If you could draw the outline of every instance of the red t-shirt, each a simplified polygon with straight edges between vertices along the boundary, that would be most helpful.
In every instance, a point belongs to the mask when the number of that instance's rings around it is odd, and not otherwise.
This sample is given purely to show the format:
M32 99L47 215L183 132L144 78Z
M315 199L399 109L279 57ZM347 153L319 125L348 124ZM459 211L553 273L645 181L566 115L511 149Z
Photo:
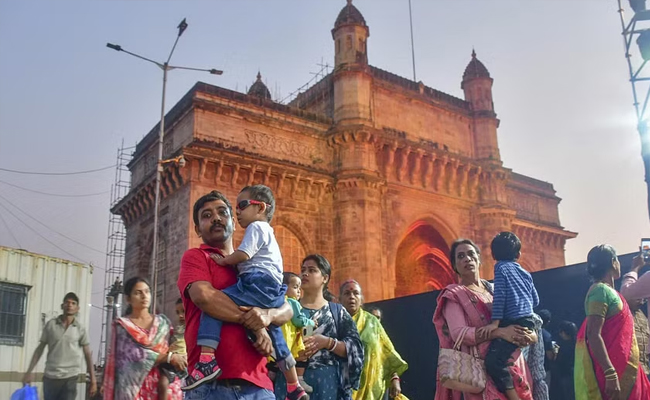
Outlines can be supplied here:
M210 282L215 289L220 290L237 283L237 275L231 268L220 266L208 257L209 253L222 253L217 249L203 244L198 248L189 249L183 255L177 284L183 300L186 322L185 339L187 347L188 365L191 369L198 361L201 349L197 345L198 330L202 311L194 304L185 289L193 282L202 281ZM246 380L258 386L273 391L273 386L267 374L266 364L267 359L257 352L247 337L244 326L224 322L221 333L221 341L215 354L218 364L222 370L222 374L219 379L232 379L237 378Z

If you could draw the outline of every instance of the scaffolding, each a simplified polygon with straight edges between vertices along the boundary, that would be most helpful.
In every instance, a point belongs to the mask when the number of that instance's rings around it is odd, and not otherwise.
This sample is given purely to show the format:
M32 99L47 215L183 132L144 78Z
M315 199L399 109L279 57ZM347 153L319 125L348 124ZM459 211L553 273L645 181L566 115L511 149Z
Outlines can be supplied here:
M650 130L648 124L648 106L650 102L650 66L648 62L650 58L650 10L646 9L645 0L629 0L631 11L631 18L626 18L622 0L617 0L623 38L625 53L632 90L634 104L637 120L637 127L641 140L641 151L645 169L645 178L648 194L648 210L650 214ZM643 95L643 102L639 101Z
M122 281L124 272L124 266L126 235L125 227L121 217L109 211L109 217L106 253L104 289L104 295L106 303L102 310L102 324L100 346L98 353L97 365L104 366L107 351L107 345L110 334L111 322L118 314L117 312L121 304ZM131 159L131 152L136 146L124 147L123 140L121 146L117 151L117 158L114 182L111 186L110 210L130 191L130 172L127 166Z

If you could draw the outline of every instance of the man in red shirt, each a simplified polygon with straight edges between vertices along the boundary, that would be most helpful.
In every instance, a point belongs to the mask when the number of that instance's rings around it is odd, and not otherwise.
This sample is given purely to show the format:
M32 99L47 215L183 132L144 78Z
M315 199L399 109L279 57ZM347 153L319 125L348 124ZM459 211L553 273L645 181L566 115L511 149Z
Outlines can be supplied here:
M217 191L213 191L197 200L193 209L193 217L196 232L204 241L200 247L187 250L183 256L177 284L184 304L186 323L185 338L187 346L188 365L194 365L199 361L200 348L197 344L198 328L202 312L227 323L223 325L220 344L215 355L222 372L218 380L198 387L186 393L185 399L213 399L274 400L273 387L266 370L266 357L272 352L272 342L265 328L271 324L282 325L292 318L292 309L286 302L280 309L263 309L238 306L220 290L237 283L237 274L234 269L218 265L209 257L209 253L217 253L223 256L233 253L232 235L235 229L234 218L231 205L224 195ZM255 334L256 341L251 344L246 333L246 328Z

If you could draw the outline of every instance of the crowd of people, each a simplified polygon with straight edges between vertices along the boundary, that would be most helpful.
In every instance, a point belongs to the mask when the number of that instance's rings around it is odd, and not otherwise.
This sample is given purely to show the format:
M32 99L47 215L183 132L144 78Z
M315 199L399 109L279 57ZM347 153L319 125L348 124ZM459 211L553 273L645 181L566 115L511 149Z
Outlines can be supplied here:
M539 301L530 275L516 261L520 254L521 244L515 234L504 232L496 236L490 247L496 262L494 285L480 278L481 257L479 247L468 239L457 240L451 247L451 263L459 278L459 283L450 285L440 293L433 321L443 349L455 349L466 354L473 354L485 363L486 379L478 385L473 381L458 391L458 380L464 377L438 373L436 399L520 399L549 400L549 386L556 394L554 399L580 400L617 399L641 400L650 398L650 383L648 379L648 320L640 307L650 295L650 273L638 278L639 271L646 263L642 255L634 257L632 270L623 278L620 293L615 290L614 281L620 277L620 265L615 250L609 245L595 246L587 256L587 271L593 283L589 289L584 302L586 318L579 331L574 323L563 320L559 325L559 341L554 341L547 328L552 315L546 310L532 311Z
M133 277L123 284L126 313L114 321L100 391L93 371L87 334L75 317L80 303L74 292L65 295L62 315L47 323L24 380L27 385L33 380L32 371L47 345L48 353L44 378L44 399L75 399L80 360L84 355L90 376L89 392L110 400L207 399L282 400L367 400L404 399L400 377L409 366L397 352L382 325L381 309L364 308L363 287L352 278L341 284L335 297L329 289L333 266L323 255L313 254L303 258L299 275L284 271L281 254L270 224L277 206L270 188L260 185L242 188L233 207L223 194L215 190L197 199L192 212L195 231L204 243L183 253L177 284L179 292L174 323L165 315L151 313L151 286L145 278ZM650 399L648 354L649 328L644 306L650 294L650 274L639 275L647 260L635 256L632 270L622 278L620 294L613 285L621 275L616 251L609 245L596 246L588 253L587 270L593 282L584 301L586 318L580 329L571 321L560 321L556 341L548 330L551 312L536 309L540 301L531 275L518 264L522 243L512 232L501 232L493 239L490 248L494 261L494 284L480 277L482 266L481 249L470 239L459 239L451 245L450 260L458 281L440 291L433 318L441 349L435 395L435 400L547 400L551 391L560 400ZM235 219L246 232L238 248L233 242Z
M237 198L234 209L224 194L214 191L202 197L194 204L193 213L196 233L204 242L197 248L190 249L183 255L178 280L180 325L173 328L166 316L149 314L150 289L145 279L134 277L124 284L125 299L129 306L129 313L115 321L111 348L104 374L103 394L105 399L247 399L336 400L402 398L399 376L407 369L407 364L396 351L377 317L362 309L363 302L362 287L355 281L347 281L339 288L338 303L328 289L333 267L323 255L310 254L302 261L300 275L284 272L279 248L269 224L275 210L275 201L269 187L257 185L244 188ZM245 231L242 243L234 247L235 218ZM174 345L182 340L173 338L183 331L182 350Z

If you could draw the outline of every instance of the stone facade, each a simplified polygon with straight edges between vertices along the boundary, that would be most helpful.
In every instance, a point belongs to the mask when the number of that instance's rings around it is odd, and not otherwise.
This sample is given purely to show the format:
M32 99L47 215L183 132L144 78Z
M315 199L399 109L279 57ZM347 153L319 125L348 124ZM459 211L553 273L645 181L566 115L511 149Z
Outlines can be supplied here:
M360 12L349 2L341 12L332 31L335 50L335 70L287 105L273 102L259 75L248 95L198 82L166 116L165 158L183 155L187 162L184 168L173 165L164 168L162 186L159 264L162 272L158 292L165 311L170 312L177 295L175 282L183 250L200 245L192 219L192 204L202 195L216 188L234 201L241 187L262 182L272 188L277 200L277 212L273 222L287 271L299 271L301 259L308 253L322 253L333 263L333 287L347 278L355 278L363 287L367 302L439 289L456 278L448 259L449 246L457 237L473 238L483 250L483 278L491 278L493 265L489 251L490 239L501 230L513 230L523 241L522 265L532 271L563 266L565 241L576 236L559 225L558 199L551 184L520 175L502 165L497 140L498 121L492 99L492 78L474 52L461 82L464 100L368 65L367 49L369 29ZM154 186L158 130L156 126L137 146L129 167L132 173L132 190L112 211L122 216L127 228L126 275L149 274L152 237ZM242 228L235 231L235 244L241 240Z

